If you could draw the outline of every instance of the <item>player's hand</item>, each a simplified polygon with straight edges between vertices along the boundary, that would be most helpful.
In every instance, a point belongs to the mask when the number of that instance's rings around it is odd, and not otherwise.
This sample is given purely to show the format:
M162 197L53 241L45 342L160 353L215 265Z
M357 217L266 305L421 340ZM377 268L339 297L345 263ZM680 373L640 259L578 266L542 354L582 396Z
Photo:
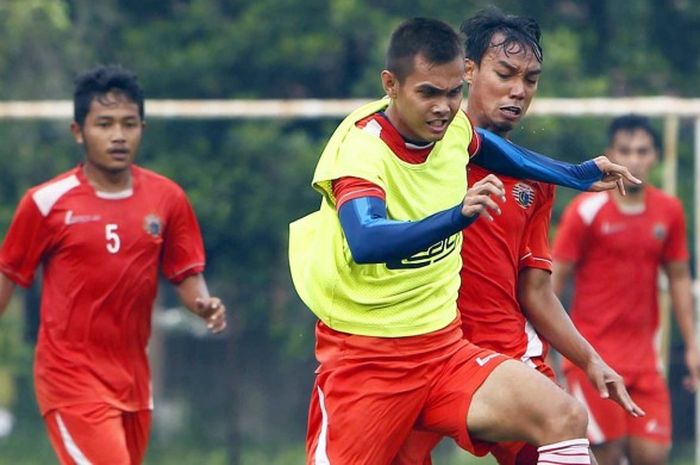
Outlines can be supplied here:
M685 356L685 362L689 374L684 378L683 383L686 389L692 392L696 391L700 382L700 356L697 347L693 346L686 349Z
M226 308L219 298L215 297L202 298L198 297L196 300L196 307L198 315L205 320L208 329L210 329L214 334L219 333L226 328Z
M603 361L599 358L592 361L586 369L589 379L598 390L601 398L610 399L616 402L621 406L631 415L635 417L645 416L645 412L632 400L625 386L623 378Z
M622 195L625 195L624 180L628 181L635 184L642 184L642 181L633 176L626 167L613 163L604 155L600 155L593 160L603 174L602 180L596 182L588 189L595 192L609 190L617 188Z
M469 188L463 202L461 211L464 216L471 217L478 215L482 216L488 220L493 222L492 212L499 216L502 211L494 199L498 199L502 202L505 202L505 192L503 184L495 175L491 174L477 182Z

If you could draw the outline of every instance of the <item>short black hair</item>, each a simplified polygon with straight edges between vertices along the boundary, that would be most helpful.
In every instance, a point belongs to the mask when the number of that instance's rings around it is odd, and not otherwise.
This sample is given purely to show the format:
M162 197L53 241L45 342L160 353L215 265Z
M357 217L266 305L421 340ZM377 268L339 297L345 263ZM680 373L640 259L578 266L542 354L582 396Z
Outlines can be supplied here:
M633 132L636 130L640 130L644 131L650 136L657 151L661 152L661 139L659 134L653 127L650 121L647 117L637 114L627 114L613 119L608 128L608 135L609 145L612 145L614 139L618 132Z
M413 70L415 57L422 54L430 63L439 64L444 64L463 56L464 51L459 35L451 26L444 22L436 19L418 17L407 20L400 24L391 36L386 56L386 69L392 72L400 82Z
M115 92L126 96L129 100L138 105L140 117L144 120L144 94L135 74L119 65L109 64L111 65L100 65L77 76L75 80L74 99L74 120L78 125L83 126L87 114L94 99L101 99L110 92Z
M462 23L460 30L465 39L465 57L480 65L483 57L492 44L493 36L500 32L504 37L500 43L492 45L496 47L501 47L507 55L512 45L517 45L531 50L538 62L543 63L543 51L540 43L541 33L539 25L535 19L528 17L506 14L498 8L492 7L480 11Z

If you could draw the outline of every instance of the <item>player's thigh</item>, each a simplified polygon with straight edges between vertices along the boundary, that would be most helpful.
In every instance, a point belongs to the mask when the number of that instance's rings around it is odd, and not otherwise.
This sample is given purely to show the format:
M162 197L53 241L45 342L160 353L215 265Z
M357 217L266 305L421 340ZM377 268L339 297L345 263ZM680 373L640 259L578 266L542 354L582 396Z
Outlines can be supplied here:
M635 437L630 437L628 441L629 443L628 454L629 460L632 465L668 465L670 446L656 441Z
M627 445L627 439L616 439L604 443L591 446L592 452L598 464L599 465L620 465L623 459L626 455Z
M432 465L431 453L444 436L433 432L413 430L408 437L393 460L392 465Z
M124 465L130 465L130 459L123 424L122 411L113 408L105 404L82 404L51 410L45 415L44 419L52 445L62 465L72 465L88 463L97 464Z
M310 404L307 435L307 465L334 463L360 465L389 465L410 433L427 396L427 387L424 379L413 379L410 372L396 373L387 365L380 366L369 364L365 366L347 367L319 373ZM418 373L418 378L425 378Z
M432 381L429 396L422 411L417 423L417 428L437 433L452 438L460 447L474 455L481 456L489 452L491 444L473 439L467 427L466 419L474 394L498 366L511 360L504 355L476 346L463 339L459 344L455 346L455 351L442 369Z
M142 465L147 448L150 434L152 414L151 410L141 410L143 411L127 412L123 413L123 419L124 431L128 450L131 462L131 465Z
M481 440L497 442L519 440L538 445L542 445L569 439L580 438L585 434L586 416L582 406L547 377L518 361L510 360L498 366L475 393L467 418L467 425L472 436Z
M572 367L565 372L569 392L580 402L584 405L588 413L588 419L587 436L592 446L596 446L626 438L629 433L628 419L632 417L617 403L609 399L601 398L597 389L592 385L587 376L582 370ZM637 401L638 399L631 393L633 400Z

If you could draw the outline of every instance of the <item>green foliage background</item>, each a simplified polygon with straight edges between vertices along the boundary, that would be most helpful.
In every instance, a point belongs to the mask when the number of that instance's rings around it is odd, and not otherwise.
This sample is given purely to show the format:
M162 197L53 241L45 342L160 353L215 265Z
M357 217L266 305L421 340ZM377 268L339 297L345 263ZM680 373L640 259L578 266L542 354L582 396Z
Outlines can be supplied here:
M293 294L287 270L286 247L287 223L317 206L318 198L308 186L315 160L337 120L169 121L150 119L139 162L176 180L188 191L203 226L209 261L207 276L213 290L227 301L233 319L231 331L223 338L200 339L182 332L163 335L161 404L172 407L178 428L156 425L148 463L302 463L306 400L313 374L313 318ZM118 62L138 72L149 98L371 98L381 95L378 77L388 36L393 27L409 16L436 16L455 25L488 3L473 1L326 0L0 0L0 100L70 99L75 74L98 63ZM507 11L536 17L542 26L545 61L539 95L561 97L671 95L695 97L700 63L700 3L689 0L634 0L621 3L599 0L491 1ZM19 296L0 324L0 403L12 408L18 421L13 435L0 441L0 464L50 463L53 459L34 405L31 383L31 347L31 313L23 311L23 303L35 301L37 289ZM68 134L68 121L51 122L1 121L0 130L0 231L6 230L19 197L27 188L75 165L82 157ZM533 148L572 161L590 157L604 148L607 119L527 118L513 139ZM690 397L677 392L676 464L689 454L692 422ZM680 171L692 172L692 137L690 121L681 126ZM690 213L693 177L679 178L679 191ZM446 447L438 454L443 463L470 463L468 459ZM555 217L573 193L560 191ZM166 290L159 301L166 307L174 302ZM680 367L673 363L670 377L679 376Z

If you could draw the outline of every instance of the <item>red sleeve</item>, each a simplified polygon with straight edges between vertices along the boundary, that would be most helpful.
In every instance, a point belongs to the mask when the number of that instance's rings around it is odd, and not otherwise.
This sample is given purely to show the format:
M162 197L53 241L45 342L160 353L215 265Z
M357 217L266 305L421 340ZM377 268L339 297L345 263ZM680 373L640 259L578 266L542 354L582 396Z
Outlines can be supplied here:
M479 136L473 123L469 117L466 112L464 112L468 120L469 120L472 132L472 136L467 150L470 158L474 157L478 153L481 146L481 141Z
M673 209L673 216L668 237L664 245L663 256L663 260L665 263L677 261L688 261L689 255L687 245L686 228L685 217L681 203L676 199L674 199Z
M361 178L351 177L344 177L332 181L333 194L336 200L336 210L339 210L344 203L357 198L370 196L379 198L384 201L386 196L382 188L375 184Z
M540 192L543 198L539 204L537 209L528 223L525 234L527 246L530 252L529 256L521 256L520 268L537 268L552 272L552 259L549 244L549 232L552 209L554 201L554 187L546 184Z
M578 213L577 208L580 202L574 202L565 210L555 238L553 250L553 255L556 260L570 262L577 262L581 257L588 228L581 217Z
M50 233L47 229L45 220L29 192L23 197L18 206L11 224L0 250L0 271L17 284L27 288L31 283L36 269L39 265L45 252L49 246L51 239Z
M172 203L164 232L164 238L162 262L162 270L167 279L176 284L180 282L187 277L202 272L205 266L205 256L203 242L199 225L192 207L184 192L179 190Z

